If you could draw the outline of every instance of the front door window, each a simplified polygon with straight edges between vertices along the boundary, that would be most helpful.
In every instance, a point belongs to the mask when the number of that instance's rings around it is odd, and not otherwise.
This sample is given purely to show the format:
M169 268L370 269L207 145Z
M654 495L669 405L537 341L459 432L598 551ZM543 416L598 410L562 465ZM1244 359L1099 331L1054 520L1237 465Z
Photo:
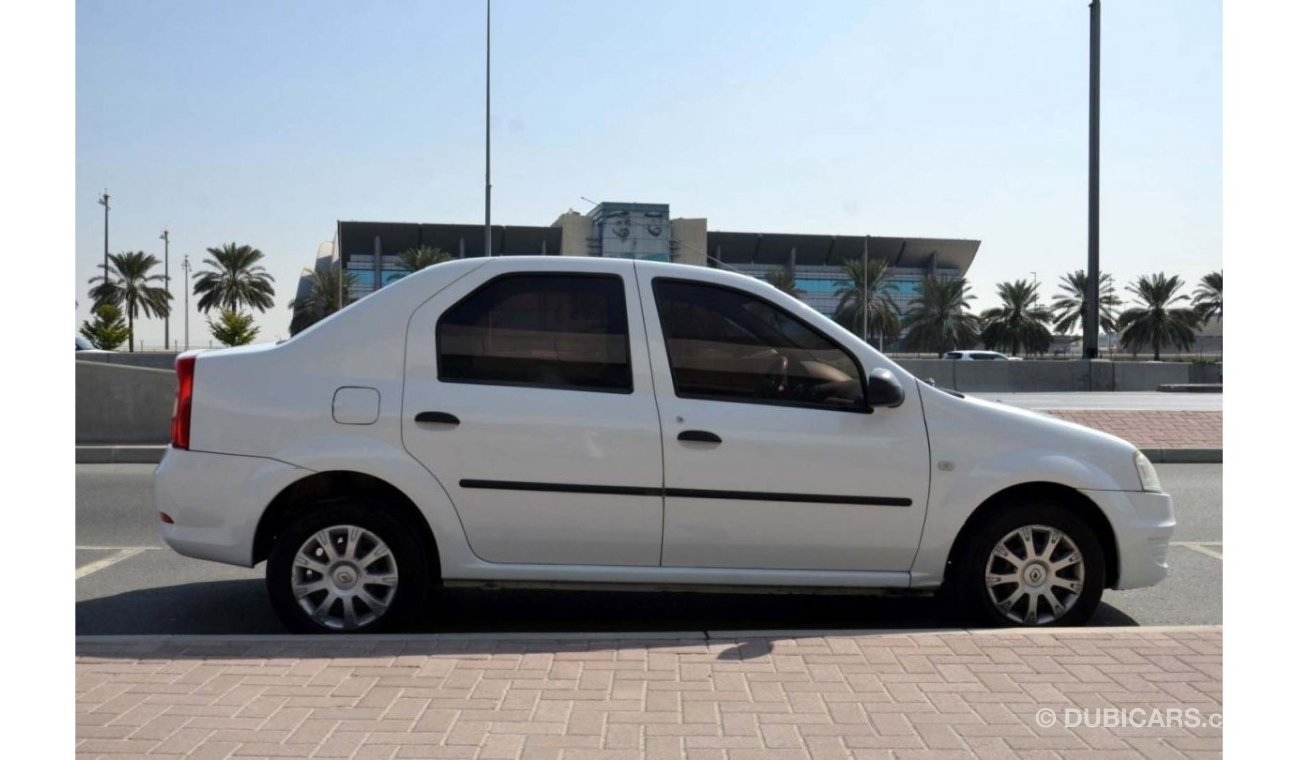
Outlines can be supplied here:
M687 281L658 278L653 287L676 394L682 398L806 407L839 411L865 411L861 370L851 355L820 332L771 303L736 289Z

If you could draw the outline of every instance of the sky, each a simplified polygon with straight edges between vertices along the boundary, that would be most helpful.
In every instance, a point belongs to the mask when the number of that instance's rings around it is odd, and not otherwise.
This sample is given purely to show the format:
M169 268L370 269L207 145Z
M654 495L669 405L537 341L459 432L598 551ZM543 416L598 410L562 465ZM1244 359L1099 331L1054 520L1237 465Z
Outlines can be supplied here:
M586 212L590 199L669 203L673 217L706 217L712 230L971 238L983 241L968 276L979 309L995 306L998 281L1036 278L1049 298L1062 274L1087 266L1088 9L1086 0L1004 0L996 2L673 0L638 3L591 0L496 0L492 7L492 219L495 224L546 225L569 207ZM103 190L111 193L110 251L143 250L163 259L162 229L171 231L172 341L183 340L182 255L200 269L207 248L234 241L261 249L277 289L275 308L256 316L261 341L285 337L298 276L341 219L475 224L483 219L484 2L308 2L81 0L76 7L76 325L89 317L88 285L103 257ZM1120 285L1157 270L1181 276L1191 289L1203 274L1222 268L1222 60L1220 3L1201 0L1110 1L1103 6L1100 260ZM162 319L137 324L137 338L155 349L163 343ZM191 297L191 345L208 346L209 332Z

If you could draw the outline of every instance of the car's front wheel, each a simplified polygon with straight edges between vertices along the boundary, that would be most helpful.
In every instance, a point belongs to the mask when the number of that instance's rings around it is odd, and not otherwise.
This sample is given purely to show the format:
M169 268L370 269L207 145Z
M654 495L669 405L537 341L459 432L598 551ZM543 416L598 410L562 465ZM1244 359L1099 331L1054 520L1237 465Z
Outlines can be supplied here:
M1085 624L1097 610L1105 583L1105 554L1093 528L1062 505L1051 503L1031 504L1011 504L992 513L972 534L953 571L967 609L981 624L999 626L1068 626Z
M423 602L428 584L428 564L419 541L413 537L414 533L372 501L361 499L339 499L317 504L290 522L278 537L267 560L267 587L275 611L287 628L296 633L366 633L397 629L408 623Z

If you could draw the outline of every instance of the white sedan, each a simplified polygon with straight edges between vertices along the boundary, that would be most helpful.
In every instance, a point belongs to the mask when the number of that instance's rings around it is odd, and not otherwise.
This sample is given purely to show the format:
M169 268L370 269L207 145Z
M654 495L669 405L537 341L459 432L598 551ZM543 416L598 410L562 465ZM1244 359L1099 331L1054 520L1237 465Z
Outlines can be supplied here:
M1019 361L1022 357L1009 357L999 352L988 350L957 350L947 352L943 358L950 360L973 361Z
M1163 578L1174 513L1149 461L1128 442L1092 429L932 388L812 308L758 280L715 269L641 261L572 257L506 257L457 260L431 267L376 292L285 342L181 355L172 444L155 474L163 539L183 555L250 567L266 560L269 596L287 628L305 633L397 630L420 610L434 584L744 589L815 588L852 592L948 593L980 623L999 625L1078 625L1091 617L1104 590L1150 586Z

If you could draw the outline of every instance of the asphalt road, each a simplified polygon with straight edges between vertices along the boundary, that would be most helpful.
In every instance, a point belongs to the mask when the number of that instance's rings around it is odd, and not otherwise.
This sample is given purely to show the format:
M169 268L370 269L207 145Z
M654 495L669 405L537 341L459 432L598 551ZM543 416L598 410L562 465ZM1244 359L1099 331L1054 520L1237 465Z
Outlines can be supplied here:
M78 465L76 499L76 626L77 634L271 634L283 631L269 606L261 568L245 569L184 558L166 548L158 537L152 490L152 465ZM420 623L420 630L470 632L507 631L656 631L903 628L941 628L961 625L936 600L915 598L878 598L824 595L786 595L455 590L442 592ZM1222 622L1222 466L1220 465L1157 465L1164 486L1173 495L1179 524L1170 553L1171 576L1155 588L1106 593L1093 625L1136 625L1214 624Z
M1223 409L1223 395L1214 393L1152 392L1075 392L1044 393L979 392L968 394L982 399L1030 409L1085 409L1108 410L1219 411Z

